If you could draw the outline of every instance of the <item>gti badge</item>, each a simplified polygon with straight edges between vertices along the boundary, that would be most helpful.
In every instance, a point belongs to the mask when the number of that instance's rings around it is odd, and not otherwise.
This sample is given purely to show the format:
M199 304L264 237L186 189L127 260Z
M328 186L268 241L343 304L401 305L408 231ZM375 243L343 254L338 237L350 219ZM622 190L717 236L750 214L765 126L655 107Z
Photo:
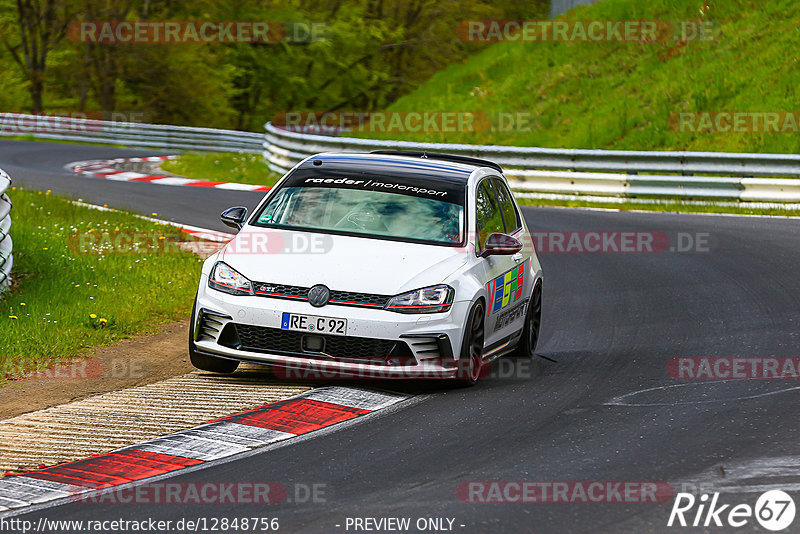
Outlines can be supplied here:
M324 285L318 284L309 289L308 296L308 300L311 305L315 307L322 307L329 303L330 296L330 292L328 288Z

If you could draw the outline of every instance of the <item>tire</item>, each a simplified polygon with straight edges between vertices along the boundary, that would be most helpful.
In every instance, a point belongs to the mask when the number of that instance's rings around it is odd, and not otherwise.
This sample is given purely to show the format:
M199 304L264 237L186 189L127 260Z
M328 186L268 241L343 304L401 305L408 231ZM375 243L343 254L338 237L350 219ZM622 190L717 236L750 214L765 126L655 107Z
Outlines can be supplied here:
M193 366L201 370L217 373L226 374L232 373L239 367L239 362L234 360L230 360L200 353L197 352L194 343L195 310L197 301L195 296L190 323L188 349L190 360Z
M472 307L466 323L459 361L458 362L458 370L455 379L459 385L468 386L472 386L481 378L485 363L483 360L484 326L484 306L479 302Z
M234 360L230 360L200 353L190 349L189 353L191 363L198 369L211 372L223 374L229 374L234 372L239 366L239 362Z
M531 298L526 315L522 336L513 354L516 358L528 358L533 356L538 342L541 323L542 301L542 287L541 283L537 283L532 293Z

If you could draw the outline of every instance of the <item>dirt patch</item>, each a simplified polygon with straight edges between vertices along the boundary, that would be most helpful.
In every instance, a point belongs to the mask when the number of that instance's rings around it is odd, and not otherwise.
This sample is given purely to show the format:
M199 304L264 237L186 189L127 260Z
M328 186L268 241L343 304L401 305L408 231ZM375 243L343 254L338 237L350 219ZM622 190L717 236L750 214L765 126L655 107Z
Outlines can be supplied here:
M167 324L161 333L121 341L111 346L96 349L91 357L69 365L59 366L25 378L12 381L0 389L0 419L5 419L26 413L66 403L99 394L152 383L190 372L194 369L189 361L187 344L189 320Z

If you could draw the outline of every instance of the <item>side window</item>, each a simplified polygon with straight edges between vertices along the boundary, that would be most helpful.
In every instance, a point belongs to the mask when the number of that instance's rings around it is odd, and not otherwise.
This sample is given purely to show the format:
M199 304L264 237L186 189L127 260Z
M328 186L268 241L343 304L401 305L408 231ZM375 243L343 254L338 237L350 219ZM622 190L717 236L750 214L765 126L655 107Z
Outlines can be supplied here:
M476 223L478 238L477 248L481 251L489 235L496 232L500 233L504 233L504 229L501 212L494 191L490 185L489 180L484 180L479 186L476 198L477 211L476 216Z
M505 233L511 234L522 226L519 216L512 199L511 194L506 185L501 180L494 178L492 181L498 195L500 208L502 212L505 225Z

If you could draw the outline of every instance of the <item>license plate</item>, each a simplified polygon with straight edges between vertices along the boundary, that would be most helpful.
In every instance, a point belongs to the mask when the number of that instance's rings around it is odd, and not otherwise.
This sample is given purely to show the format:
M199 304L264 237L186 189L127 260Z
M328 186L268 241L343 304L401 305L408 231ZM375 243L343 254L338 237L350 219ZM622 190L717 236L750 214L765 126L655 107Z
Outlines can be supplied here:
M322 334L346 335L347 327L347 323L346 319L308 315L284 312L282 315L281 329L299 331L310 332Z

